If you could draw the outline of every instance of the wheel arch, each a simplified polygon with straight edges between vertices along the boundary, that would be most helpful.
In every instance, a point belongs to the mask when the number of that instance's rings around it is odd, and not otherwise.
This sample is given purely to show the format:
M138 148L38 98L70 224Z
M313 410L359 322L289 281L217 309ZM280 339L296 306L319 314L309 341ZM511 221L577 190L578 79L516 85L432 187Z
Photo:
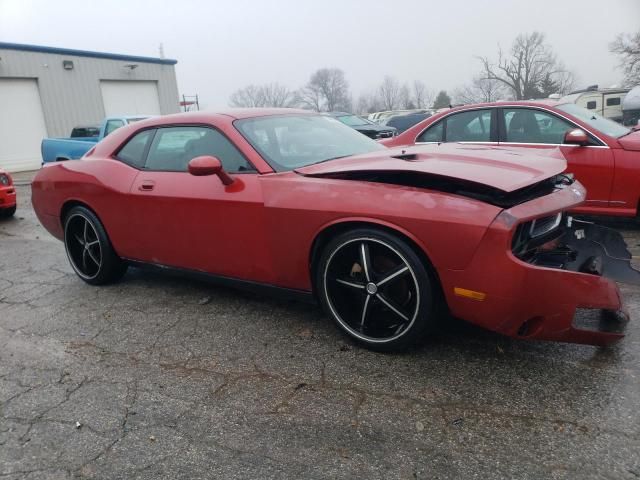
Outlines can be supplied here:
M317 293L315 286L316 271L322 251L332 238L349 230L360 228L369 228L381 230L387 233L395 235L405 241L421 260L435 284L438 298L447 309L448 309L441 281L438 273L426 249L422 243L409 232L398 226L387 222L376 219L360 218L352 218L338 220L323 226L316 234L310 248L309 255L309 272L311 276L312 286L314 297Z
M64 222L67 215L70 210L76 206L80 206L88 209L102 222L100 216L94 208L93 208L87 203L81 200L75 199L70 199L65 201L62 206L60 212L60 222L63 229L64 229Z

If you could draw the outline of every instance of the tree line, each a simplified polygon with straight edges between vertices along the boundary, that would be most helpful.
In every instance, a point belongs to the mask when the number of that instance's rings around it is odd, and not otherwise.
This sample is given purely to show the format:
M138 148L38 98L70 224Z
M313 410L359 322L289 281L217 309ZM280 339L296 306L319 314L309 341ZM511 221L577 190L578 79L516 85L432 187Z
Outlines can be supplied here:
M338 68L322 68L314 72L305 85L296 90L276 82L262 85L249 85L234 92L228 101L231 107L298 107L319 111L344 111L362 114L385 110L443 108L452 104L490 102L502 99L522 100L547 97L552 94L566 94L574 87L574 76L557 57L541 32L518 35L506 51L499 47L496 57L481 56L475 57L480 64L480 71L468 84L455 88L450 96L445 89L436 93L420 80L401 82L393 76L386 76L374 91L361 94L354 100L344 71ZM623 84L629 86L640 84L640 32L630 35L620 34L609 46L609 50L619 57L623 76Z

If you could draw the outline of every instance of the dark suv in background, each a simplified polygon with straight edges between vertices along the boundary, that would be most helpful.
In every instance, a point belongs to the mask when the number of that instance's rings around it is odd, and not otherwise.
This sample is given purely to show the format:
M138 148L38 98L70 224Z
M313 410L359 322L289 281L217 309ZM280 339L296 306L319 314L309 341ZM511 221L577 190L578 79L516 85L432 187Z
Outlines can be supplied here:
M393 127L376 124L368 120L356 115L344 112L329 112L327 115L335 118L344 124L373 139L378 139L391 138L397 134L397 130Z

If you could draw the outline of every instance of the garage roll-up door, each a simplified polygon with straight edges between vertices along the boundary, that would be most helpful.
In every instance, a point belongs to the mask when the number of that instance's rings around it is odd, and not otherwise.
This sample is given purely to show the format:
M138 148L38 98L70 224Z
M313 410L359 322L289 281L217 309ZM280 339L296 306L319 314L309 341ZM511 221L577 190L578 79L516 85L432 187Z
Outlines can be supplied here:
M120 81L102 80L100 83L104 107L106 116L116 116L141 114L160 115L160 108L157 85L156 81Z
M36 79L27 79L1 78L0 83L0 167L10 172L31 170L41 168L41 155L40 148L41 142L47 135L38 86Z

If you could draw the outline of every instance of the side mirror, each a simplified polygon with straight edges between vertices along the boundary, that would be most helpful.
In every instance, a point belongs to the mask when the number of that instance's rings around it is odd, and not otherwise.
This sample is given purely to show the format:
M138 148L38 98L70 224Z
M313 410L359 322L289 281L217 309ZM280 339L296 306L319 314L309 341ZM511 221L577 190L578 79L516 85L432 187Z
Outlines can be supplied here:
M581 129L576 128L571 130L567 131L564 136L563 143L566 144L577 145L584 146L589 144L589 138L585 132Z
M213 156L199 156L190 160L188 164L188 170L191 175L198 176L204 176L217 175L225 186L233 183L233 178L231 177L225 172L219 159Z

